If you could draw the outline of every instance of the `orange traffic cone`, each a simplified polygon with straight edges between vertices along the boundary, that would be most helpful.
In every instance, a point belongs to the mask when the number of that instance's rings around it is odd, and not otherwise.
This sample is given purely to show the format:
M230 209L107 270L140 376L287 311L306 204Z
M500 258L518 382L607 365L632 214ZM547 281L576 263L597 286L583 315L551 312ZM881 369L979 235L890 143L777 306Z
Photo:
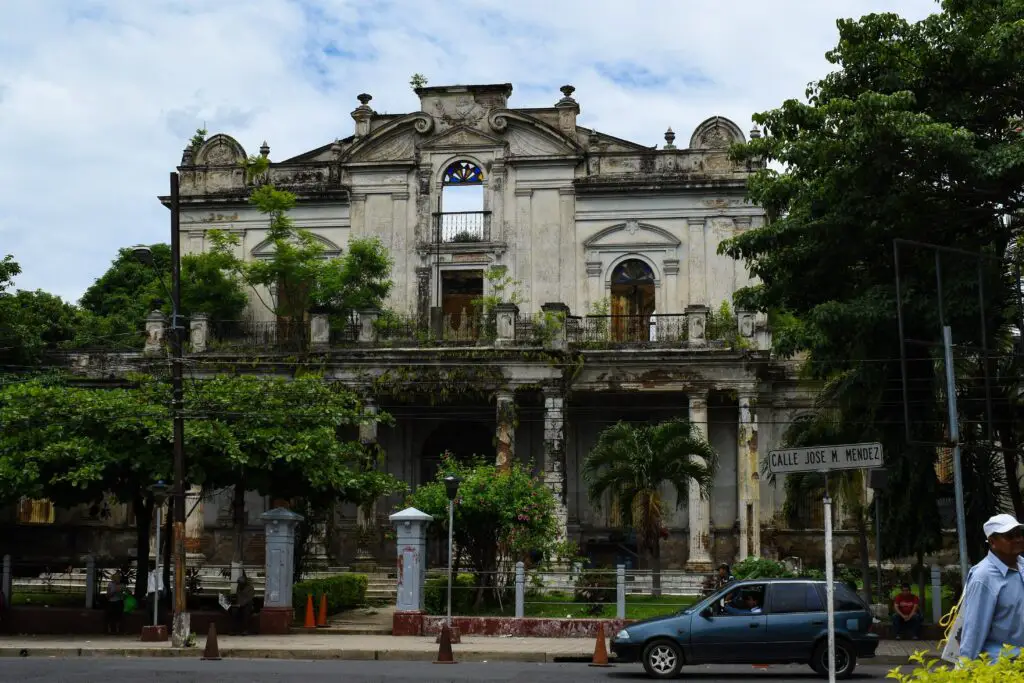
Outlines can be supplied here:
M209 625L208 636L202 659L204 661L217 661L221 660L217 638L217 634L214 622L212 620Z
M314 614L313 599L312 594L309 594L307 598L307 603L304 624L304 629L316 629L316 624Z
M316 627L327 627L327 601L326 594L322 594L320 604L319 612Z
M597 633L594 654L590 666L595 667L610 667L605 639L604 625L603 622L598 622Z
M433 662L436 664L452 664L456 663L453 656L451 641L451 632L449 627L446 622L442 627L440 635L440 644L437 659Z

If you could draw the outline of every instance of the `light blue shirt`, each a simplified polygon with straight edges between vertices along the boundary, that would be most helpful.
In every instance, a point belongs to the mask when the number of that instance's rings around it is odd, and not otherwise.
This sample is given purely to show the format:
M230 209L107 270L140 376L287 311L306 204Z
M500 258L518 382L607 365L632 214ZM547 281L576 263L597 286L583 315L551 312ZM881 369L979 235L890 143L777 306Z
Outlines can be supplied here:
M1004 644L1014 646L1018 655L1024 644L1024 561L1019 556L1016 572L991 552L970 571L962 606L963 616L960 644L960 656L975 659L982 653L988 653L993 660L998 657Z

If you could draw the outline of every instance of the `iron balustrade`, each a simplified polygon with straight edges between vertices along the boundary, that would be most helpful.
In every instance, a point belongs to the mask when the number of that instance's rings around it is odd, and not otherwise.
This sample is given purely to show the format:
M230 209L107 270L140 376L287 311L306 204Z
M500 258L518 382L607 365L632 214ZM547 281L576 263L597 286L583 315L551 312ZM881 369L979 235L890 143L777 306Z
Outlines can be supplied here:
M474 212L448 212L436 214L435 234L432 239L436 243L439 237L442 244L484 242L490 241L490 212L484 211L476 211Z

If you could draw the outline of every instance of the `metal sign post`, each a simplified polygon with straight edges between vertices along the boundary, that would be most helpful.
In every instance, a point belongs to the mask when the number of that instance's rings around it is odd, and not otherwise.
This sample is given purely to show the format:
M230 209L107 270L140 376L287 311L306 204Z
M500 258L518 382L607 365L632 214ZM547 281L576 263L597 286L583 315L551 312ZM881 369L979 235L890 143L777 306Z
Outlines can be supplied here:
M835 683L835 627L832 504L828 486L829 472L858 469L872 469L883 467L882 447L880 443L858 443L851 444L775 450L769 452L768 470L773 474L808 473L822 473L825 479L825 489L823 498L824 510L826 597L827 606L827 633L829 682Z

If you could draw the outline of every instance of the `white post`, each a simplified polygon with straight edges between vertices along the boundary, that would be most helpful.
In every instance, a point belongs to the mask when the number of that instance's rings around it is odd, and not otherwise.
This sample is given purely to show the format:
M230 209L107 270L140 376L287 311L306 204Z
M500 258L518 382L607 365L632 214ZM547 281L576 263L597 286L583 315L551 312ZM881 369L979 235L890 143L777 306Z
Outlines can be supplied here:
M520 561L515 564L515 618L524 618L525 584L525 570L524 563Z
M454 500L449 500L449 533L448 552L449 556L448 561L448 584L447 607L447 623L450 629L452 622L452 597L453 563L453 530L454 508Z
M934 563L931 568L932 602L932 615L933 623L938 625L943 615L942 608L942 595L941 572L940 567Z
M616 614L618 619L625 619L626 615L625 594L625 565L619 564L616 569Z
M160 542L161 538L160 535L162 523L162 505L156 505L156 522L155 545L154 560L155 558L155 578L153 582L153 588L156 589L159 585L162 576L160 564L161 554ZM160 595L159 591L155 591L153 601L153 626L159 625L158 611ZM148 569L148 561L146 564Z
M829 683L835 683L835 637L834 586L833 554L832 521L832 502L828 489L828 477L826 473L825 479L824 508L826 578L826 587L828 647L828 663Z
M93 555L86 556L86 595L85 597L86 609L93 609L95 600L96 576L96 561Z
M948 413L949 419L949 431L950 441L953 446L953 466L957 532L958 536L959 563L961 570L961 576L966 577L969 569L966 545L966 531L962 467L955 378L953 361L951 328L947 325L943 327L943 334Z

